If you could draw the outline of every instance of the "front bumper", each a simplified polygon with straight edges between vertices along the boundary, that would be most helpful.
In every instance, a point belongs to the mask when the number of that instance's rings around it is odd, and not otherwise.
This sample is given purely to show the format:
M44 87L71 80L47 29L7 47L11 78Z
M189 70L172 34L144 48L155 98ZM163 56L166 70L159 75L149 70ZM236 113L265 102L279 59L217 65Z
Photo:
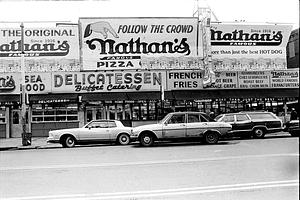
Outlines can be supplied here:
M59 140L54 138L55 137L49 136L46 141L48 143L60 143L60 141Z

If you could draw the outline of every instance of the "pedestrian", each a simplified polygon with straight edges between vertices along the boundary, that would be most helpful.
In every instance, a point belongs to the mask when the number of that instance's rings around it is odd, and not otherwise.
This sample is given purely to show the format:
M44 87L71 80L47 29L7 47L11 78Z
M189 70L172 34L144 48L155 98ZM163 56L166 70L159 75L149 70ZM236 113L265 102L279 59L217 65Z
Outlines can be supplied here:
M293 120L297 120L297 116L298 118L297 113L295 109L296 108L292 108L292 110L290 116L290 121Z
M213 109L210 109L209 117L213 119L215 118L215 114Z

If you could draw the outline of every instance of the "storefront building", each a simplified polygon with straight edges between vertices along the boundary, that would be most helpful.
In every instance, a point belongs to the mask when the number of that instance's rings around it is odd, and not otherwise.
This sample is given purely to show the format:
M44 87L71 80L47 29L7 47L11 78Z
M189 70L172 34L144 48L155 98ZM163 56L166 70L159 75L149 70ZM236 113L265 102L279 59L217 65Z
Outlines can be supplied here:
M33 36L34 30L28 29L26 42L28 55L25 59L26 71L25 80L27 111L26 119L27 129L34 136L47 136L50 129L68 128L81 126L92 120L105 118L122 120L124 124L131 126L156 122L169 112L186 110L208 112L212 110L217 114L227 112L237 112L245 110L269 110L280 116L285 115L293 106L298 105L299 87L299 69L287 69L286 58L286 46L291 27L274 25L253 25L211 24L209 33L206 26L196 18L79 18L79 26L57 27L57 31L40 29L40 37ZM20 69L20 59L17 48L9 48L18 38L16 33L16 37L7 37L1 42L0 108L0 138L21 137L20 105L21 104L20 91L21 76ZM103 27L109 31L103 32Z

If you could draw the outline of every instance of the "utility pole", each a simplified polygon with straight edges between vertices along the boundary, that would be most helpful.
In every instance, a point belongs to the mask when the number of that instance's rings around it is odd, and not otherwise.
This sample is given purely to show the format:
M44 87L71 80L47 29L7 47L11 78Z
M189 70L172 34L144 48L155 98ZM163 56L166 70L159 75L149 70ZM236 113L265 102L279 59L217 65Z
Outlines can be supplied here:
M31 145L31 139L28 137L30 137L26 132L26 98L25 79L25 62L24 58L25 54L24 49L24 26L23 21L20 26L21 28L21 102L21 116L22 134L22 145L25 146Z

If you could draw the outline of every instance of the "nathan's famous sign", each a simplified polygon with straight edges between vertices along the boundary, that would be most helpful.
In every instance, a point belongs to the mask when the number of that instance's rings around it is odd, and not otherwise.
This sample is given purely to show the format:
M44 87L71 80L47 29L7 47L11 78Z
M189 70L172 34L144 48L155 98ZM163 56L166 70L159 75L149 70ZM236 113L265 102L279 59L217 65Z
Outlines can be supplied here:
M78 26L73 26L71 27L41 28L24 28L24 42L23 47L25 59L25 63L26 67L39 68L47 67L50 65L54 66L63 65L62 67L65 67L65 65L79 65L79 49ZM12 66L18 68L20 65L20 57L22 52L21 29L5 28L7 29L0 29L0 58L1 56L0 66L4 68L8 66L10 67Z
M83 68L89 70L128 69L136 69L141 68L141 64L143 59L162 57L197 57L196 45L197 29L197 18L80 18L79 20L80 24L82 48L82 54Z
M252 70L273 69L286 69L286 46L292 29L291 25L275 25L270 24L260 25L252 24L254 25L244 24L228 24L224 23L216 24L212 23L211 28L211 34L212 56L213 62L217 69L223 70L232 67L237 70L254 69Z

